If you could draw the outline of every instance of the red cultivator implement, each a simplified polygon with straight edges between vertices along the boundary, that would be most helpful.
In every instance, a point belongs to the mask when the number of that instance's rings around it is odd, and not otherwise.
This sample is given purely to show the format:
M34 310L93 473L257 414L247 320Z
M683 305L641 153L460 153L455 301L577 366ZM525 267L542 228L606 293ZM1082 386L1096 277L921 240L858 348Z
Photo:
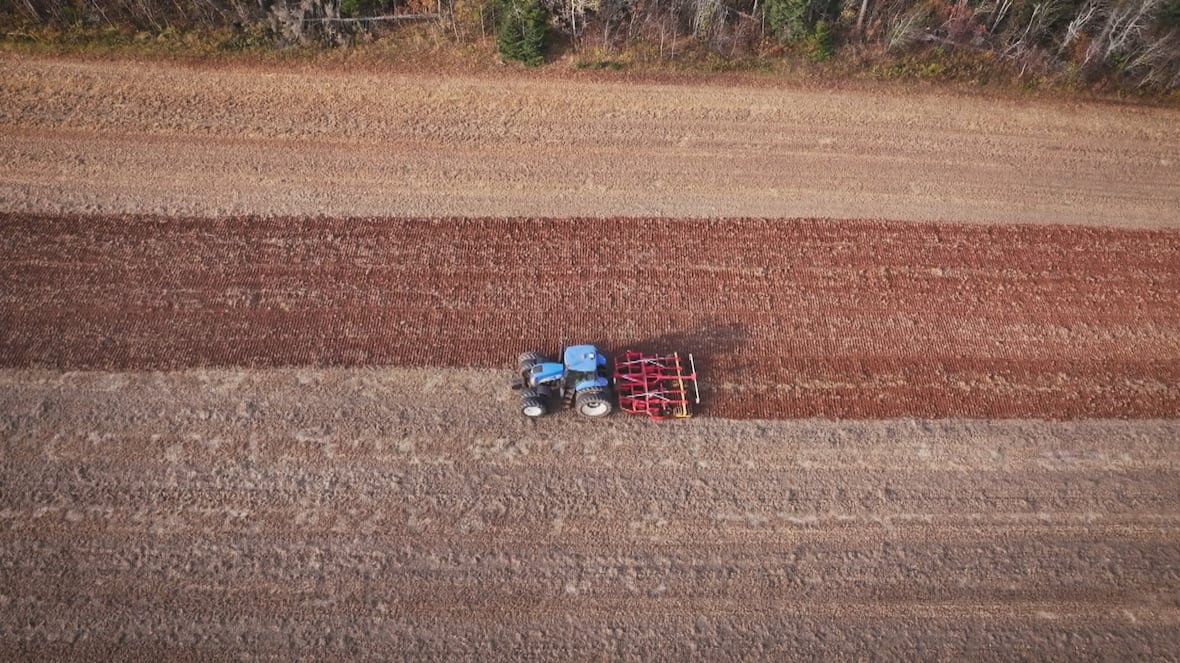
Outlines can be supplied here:
M688 354L688 371L678 353L667 355L647 355L633 351L627 351L615 357L613 379L620 409L631 414L646 414L653 419L684 418L692 416L689 391L692 392L691 403L699 404L700 400L695 365L692 355Z

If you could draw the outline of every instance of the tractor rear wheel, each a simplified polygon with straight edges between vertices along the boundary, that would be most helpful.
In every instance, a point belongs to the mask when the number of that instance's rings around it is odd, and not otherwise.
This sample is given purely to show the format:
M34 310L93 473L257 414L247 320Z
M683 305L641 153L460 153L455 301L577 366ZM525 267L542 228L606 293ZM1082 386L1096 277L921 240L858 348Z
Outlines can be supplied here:
M531 370L533 366L548 361L548 359L543 353L531 351L520 354L518 358L518 371L521 373Z
M582 390L575 396L575 409L580 415L588 417L602 417L607 415L612 411L613 407L608 389L600 387L593 387Z
M524 389L521 395L521 412L525 417L534 418L547 414L548 410L548 399L536 389Z

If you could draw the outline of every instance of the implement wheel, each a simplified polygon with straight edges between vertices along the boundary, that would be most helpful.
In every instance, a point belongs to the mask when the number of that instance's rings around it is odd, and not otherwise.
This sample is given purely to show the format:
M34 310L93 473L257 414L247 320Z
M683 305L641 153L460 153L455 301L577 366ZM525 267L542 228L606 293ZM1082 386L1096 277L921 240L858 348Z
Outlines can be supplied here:
M596 418L606 416L614 409L610 397L609 389L600 387L593 387L582 390L575 396L575 410L582 416Z

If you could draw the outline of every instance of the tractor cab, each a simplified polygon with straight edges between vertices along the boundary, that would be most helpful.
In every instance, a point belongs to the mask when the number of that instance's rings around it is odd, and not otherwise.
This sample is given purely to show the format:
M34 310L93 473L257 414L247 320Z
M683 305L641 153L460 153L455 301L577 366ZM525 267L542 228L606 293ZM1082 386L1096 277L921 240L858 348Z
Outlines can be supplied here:
M564 388L575 393L584 389L594 387L606 388L609 384L607 376L607 359L594 345L578 345L569 347L564 351Z

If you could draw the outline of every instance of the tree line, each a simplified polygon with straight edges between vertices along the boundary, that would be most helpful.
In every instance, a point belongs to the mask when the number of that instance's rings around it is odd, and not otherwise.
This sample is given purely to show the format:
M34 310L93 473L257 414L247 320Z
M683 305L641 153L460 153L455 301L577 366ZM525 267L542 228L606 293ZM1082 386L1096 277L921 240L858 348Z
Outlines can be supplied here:
M727 59L757 58L784 51L823 61L841 53L902 55L908 52L963 54L1019 71L1062 74L1084 80L1111 76L1136 85L1166 90L1180 89L1180 0L4 0L0 12L8 26L120 26L141 30L265 26L277 43L313 40L341 43L406 19L437 20L459 40L494 35L503 57L537 66L555 42L607 53L641 46L664 60L690 49L703 50Z

